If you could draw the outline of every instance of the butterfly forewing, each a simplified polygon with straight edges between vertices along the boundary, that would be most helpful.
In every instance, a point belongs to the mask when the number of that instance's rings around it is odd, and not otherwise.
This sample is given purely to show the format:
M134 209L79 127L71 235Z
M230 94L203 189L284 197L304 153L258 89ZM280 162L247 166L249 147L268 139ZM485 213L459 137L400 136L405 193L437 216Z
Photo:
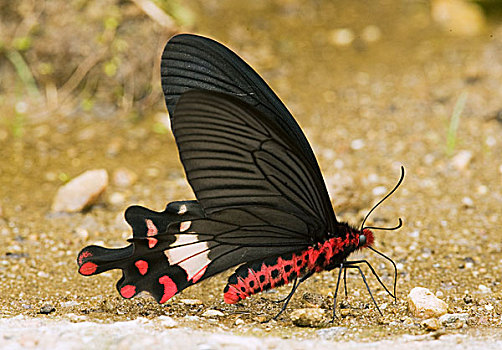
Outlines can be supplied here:
M194 35L182 34L170 39L165 48L162 56L161 71L162 87L165 95L166 103L170 116L173 116L176 106L181 95L186 91L195 89L222 92L236 97L254 107L259 111L264 119L268 120L286 133L290 141L298 146L298 152L303 153L303 160L306 164L319 194L320 198L316 199L329 231L335 232L336 220L321 173L313 152L305 136L298 125L285 106L272 90L252 68L228 48L211 39ZM240 133L239 125L235 125L222 134L227 135L233 132ZM234 147L237 152L240 148Z
M260 207L274 209L302 219L318 236L308 237L312 239L325 237L328 224L322 213L322 190L315 186L316 180L298 147L287 134L253 107L232 96L208 91L192 91L184 94L180 100L172 118L173 130L187 177L201 206L210 218L212 213L233 208L253 208ZM226 132L233 125L240 127L241 133ZM231 154L231 157L225 158L225 154Z

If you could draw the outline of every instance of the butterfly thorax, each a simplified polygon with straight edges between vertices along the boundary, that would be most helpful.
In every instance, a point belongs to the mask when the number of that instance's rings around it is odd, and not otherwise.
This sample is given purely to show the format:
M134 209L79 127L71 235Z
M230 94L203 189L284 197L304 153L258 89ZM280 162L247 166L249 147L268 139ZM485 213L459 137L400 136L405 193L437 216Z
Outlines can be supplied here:
M224 290L224 299L226 303L232 304L259 292L287 284L308 274L336 268L354 251L373 243L373 233L367 229L362 232L346 224L341 223L338 235L297 252L268 258L263 261L256 261L244 264L237 269L235 273L231 275Z

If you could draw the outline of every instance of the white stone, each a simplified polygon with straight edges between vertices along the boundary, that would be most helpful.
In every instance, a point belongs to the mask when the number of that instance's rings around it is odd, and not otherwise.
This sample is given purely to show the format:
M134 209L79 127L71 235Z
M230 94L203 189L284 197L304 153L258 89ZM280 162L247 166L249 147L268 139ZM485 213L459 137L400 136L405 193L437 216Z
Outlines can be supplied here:
M363 148L365 144L364 140L360 139L356 139L352 141L350 147L354 150L359 150Z
M473 156L471 151L465 150L463 150L459 152L451 159L451 163L453 167L460 171L464 170L467 168L471 161Z
M469 208L474 206L474 204L473 200L469 197L468 198L467 196L462 198L462 203L465 207Z
M177 326L178 324L174 319L168 316L160 316L159 315L158 320L163 327L166 328L173 328Z
M102 169L88 170L59 188L53 202L52 207L52 212L78 212L95 203L99 197L105 190L108 184L108 175L106 170Z
M135 183L138 177L134 172L126 168L119 168L114 171L113 176L113 182L116 186L123 187L128 187Z
M367 25L363 30L361 34L362 38L367 42L374 42L378 41L381 37L381 32L380 28L374 25Z
M469 315L468 313L454 313L452 314L448 313L444 315L443 315L439 318L439 322L444 325L451 324L452 324L458 321L465 323L467 322Z
M412 315L416 317L425 319L427 318L438 317L446 314L448 309L448 305L443 301L435 296L431 291L426 288L420 287L414 287L410 292L408 296L408 308Z
M334 45L339 46L346 46L352 43L355 38L355 34L354 33L351 29L347 28L339 28L341 29L336 29L331 32L331 41Z
M224 313L218 310L210 309L208 310L207 310L201 315L204 317L211 318L220 317L224 316Z
M384 195L387 191L386 187L384 186L378 186L372 189L372 194L375 196L380 196Z
M203 304L201 300L197 299L181 299L180 302L186 305L201 305Z
M296 326L308 327L317 326L324 320L325 310L318 308L303 308L293 311L290 316L290 317L293 322Z
M126 199L125 195L123 193L117 192L115 192L111 194L108 199L108 202L113 205L120 205L124 203Z

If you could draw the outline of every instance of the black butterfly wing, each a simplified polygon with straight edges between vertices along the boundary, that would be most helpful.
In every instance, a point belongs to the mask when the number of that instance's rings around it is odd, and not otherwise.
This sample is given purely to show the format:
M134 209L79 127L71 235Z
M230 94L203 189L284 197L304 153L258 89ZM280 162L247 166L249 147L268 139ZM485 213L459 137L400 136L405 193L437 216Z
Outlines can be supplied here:
M163 213L158 213L142 207L132 206L126 212L126 219L133 229L132 245L124 248L113 249L91 246L83 249L78 258L79 272L84 275L92 275L116 268L122 269L123 275L116 285L122 297L130 298L142 291L148 291L162 304L175 294L193 284L239 264L298 251L326 238L327 224L321 212L319 188L301 151L290 137L253 107L234 97L224 94L206 91L190 91L181 96L173 118L173 130L187 177L199 201L171 202Z
M246 63L232 51L215 41L204 37L188 34L181 34L170 39L165 48L162 56L161 73L162 85L169 114L173 117L176 106L181 95L188 90L196 89L222 92L236 97L257 109L261 114L262 119L267 120L288 135L291 142L296 144L298 151L303 154L303 161L307 163L311 176L315 181L320 197L318 202L321 207L321 211L330 231L334 233L337 223L320 170L313 152L305 136L296 122L282 102L258 74Z
M319 185L320 180L313 175L303 153L296 143L290 136L253 107L235 97L220 93L199 90L185 93L180 99L172 120L172 128L189 183L205 213L210 217L214 213L233 208L267 208L290 214L303 219L313 230L306 239L322 240L326 235L328 224L323 213L323 193L326 189Z
M79 254L77 259L80 274L87 276L98 274L113 269L121 269L123 273L116 286L120 294L125 298L131 298L143 291L148 291L159 303L164 303L177 293L193 284L243 262L264 258L300 249L308 245L305 239L308 232L305 223L301 220L280 211L265 209L230 209L207 218L198 201L180 201L170 203L163 212L156 212L140 206L130 206L125 213L126 220L133 228L133 238L129 240L132 244L123 248L111 249L93 245L84 248ZM242 227L239 222L245 223L247 227ZM263 237L267 239L269 243L263 242Z
M164 251L175 244L177 237L172 234L168 234L168 227L178 226L184 229L185 223L191 220L205 217L202 209L197 201L178 201L169 203L163 212L158 212L139 206L132 206L127 209L125 215L126 220L133 229L133 237L129 246L123 248L111 249L93 245L85 247L79 254L77 260L80 274L87 276L98 274L113 269L121 269L123 274L117 285L118 292L125 298L130 298L142 291L148 291L160 302L167 301L169 295L173 295L179 290L174 281L178 282L180 290L195 282L187 279L186 271L181 267L175 264L169 264Z
M190 35L179 35L169 41L162 57L162 84L174 132L188 179L199 201L174 202L169 204L164 212L158 213L136 205L126 210L126 219L133 229L134 235L128 247L114 249L92 246L84 248L78 256L79 272L84 275L91 275L117 268L123 270L123 275L116 285L122 297L129 298L142 291L149 291L161 304L188 286L244 262L259 260L300 250L326 238L328 232L336 233L337 222L315 157L302 131L279 99L259 76L235 54L223 46L209 39ZM210 90L186 92L193 89Z

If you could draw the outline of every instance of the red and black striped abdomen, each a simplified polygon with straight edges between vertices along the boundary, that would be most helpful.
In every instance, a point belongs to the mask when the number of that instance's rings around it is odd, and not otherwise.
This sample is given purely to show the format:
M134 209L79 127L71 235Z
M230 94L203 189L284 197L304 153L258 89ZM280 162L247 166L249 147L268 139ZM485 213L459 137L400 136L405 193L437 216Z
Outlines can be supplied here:
M357 248L359 240L359 235L350 235L348 232L346 238L335 237L299 252L269 258L263 261L257 261L248 263L241 266L229 277L228 283L224 290L224 301L229 304L233 304L246 298L251 295L287 284L298 277L302 277L309 272L318 272L326 269L330 270L336 267L353 251Z

